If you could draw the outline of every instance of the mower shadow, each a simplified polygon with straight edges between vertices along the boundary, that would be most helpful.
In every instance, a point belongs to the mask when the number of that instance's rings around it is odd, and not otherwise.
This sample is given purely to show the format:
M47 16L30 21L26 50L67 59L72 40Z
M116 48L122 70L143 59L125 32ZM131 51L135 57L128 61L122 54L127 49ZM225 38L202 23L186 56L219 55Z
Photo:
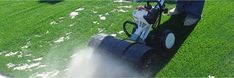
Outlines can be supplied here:
M54 4L65 1L63 0L38 0L39 3L43 3Z
M157 75L160 71L162 69L167 65L177 52L178 50L190 34L194 29L199 21L195 24L191 26L183 26L183 25L185 18L186 15L185 14L173 16L167 21L162 24L158 27L156 28L161 29L169 29L175 34L176 38L175 46L170 50L162 50L158 49L156 53L160 53L158 54L153 55L153 60L152 58L153 66L149 69L151 69L151 74L152 72L151 76L154 77L154 75Z

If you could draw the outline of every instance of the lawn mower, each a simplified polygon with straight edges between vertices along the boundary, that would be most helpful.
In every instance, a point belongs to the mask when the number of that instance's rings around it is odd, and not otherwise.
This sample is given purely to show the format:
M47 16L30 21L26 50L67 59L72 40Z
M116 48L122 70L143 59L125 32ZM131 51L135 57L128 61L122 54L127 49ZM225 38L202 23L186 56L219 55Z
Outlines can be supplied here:
M141 7L137 7L134 11L132 15L133 15L134 21L125 21L123 24L123 30L128 37L128 39L124 39L122 40L106 34L99 34L92 37L88 45L89 46L95 49L95 51L104 53L105 54L110 54L120 58L131 62L137 65L146 66L148 65L146 64L150 64L149 59L151 57L147 57L153 53L155 53L156 49L163 49L167 50L171 49L174 45L175 41L175 37L174 33L170 31L171 30L161 27L163 28L158 28L159 24L160 26L161 18L163 13L167 13L168 9L166 8L164 4L164 0L145 0L146 4L145 5ZM129 32L129 30L127 26L134 26L130 30L133 32ZM152 6L151 3L153 3L156 2L156 6ZM156 32L157 35L153 34L150 34L150 32ZM160 46L160 48L156 48L155 46Z

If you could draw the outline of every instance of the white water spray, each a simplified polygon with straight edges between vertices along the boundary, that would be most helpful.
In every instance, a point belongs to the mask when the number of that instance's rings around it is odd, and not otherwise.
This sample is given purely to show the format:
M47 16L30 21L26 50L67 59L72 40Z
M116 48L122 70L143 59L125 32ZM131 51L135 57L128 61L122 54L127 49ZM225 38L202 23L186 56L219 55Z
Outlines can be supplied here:
M85 48L87 49L80 50L75 54L72 56L71 57L72 59L70 63L66 74L66 78L119 78L126 77L137 78L141 77L140 75L127 64L120 60L106 55L98 56L99 55L94 55L94 50L90 48Z
M0 74L0 78L9 78L5 76Z

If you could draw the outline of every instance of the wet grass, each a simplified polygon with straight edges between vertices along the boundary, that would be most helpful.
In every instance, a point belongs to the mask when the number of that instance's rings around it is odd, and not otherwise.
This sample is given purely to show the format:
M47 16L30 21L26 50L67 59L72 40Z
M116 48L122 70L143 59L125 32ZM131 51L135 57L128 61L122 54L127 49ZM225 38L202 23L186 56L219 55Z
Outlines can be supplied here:
M111 1L70 1L66 0L55 4L42 3L35 1L0 1L0 50L1 55L0 56L0 72L11 77L20 78L26 78L30 76L34 73L39 73L52 71L56 70L60 71L57 77L61 77L65 71L66 67L69 62L70 56L74 53L73 50L79 48L83 48L87 43L90 36L99 33L99 28L106 28L103 32L113 34L121 31L122 23L126 20L131 20L131 10L138 4L132 3L114 3ZM203 17L191 33L181 45L172 58L157 74L158 77L206 77L210 75L218 77L233 77L234 63L234 29L233 25L234 15L234 10L230 9L234 3L232 0L220 1L216 1L207 1L205 5ZM37 69L32 67L32 71L19 70L15 70L6 66L9 63L19 64L32 63L26 60L31 60L39 57L43 57L42 64L46 65L46 67ZM32 54L31 56L17 57L19 54L14 55L9 57L5 57L4 54L11 52L21 51L23 55ZM110 12L120 6L127 6L132 5L132 8L123 8L129 11L125 13L121 12ZM69 17L69 13L79 8L84 8L84 10L79 12L79 15L72 19ZM62 37L66 37L68 32L71 32L68 39L60 43L55 43L54 41ZM29 47L25 49L20 48L25 45L28 41L30 43ZM99 15L102 15L106 16L106 20L100 20ZM125 34L117 34L118 37L122 38L126 38ZM49 24L53 21L62 21L59 23L53 25ZM163 16L163 21L166 21L171 17L167 16ZM168 4L169 8L173 8L174 4ZM99 24L92 23L95 21L99 23ZM223 6L219 8L217 5ZM97 13L93 13L93 11L97 11ZM74 24L74 27L69 25ZM110 15L105 15L107 13Z

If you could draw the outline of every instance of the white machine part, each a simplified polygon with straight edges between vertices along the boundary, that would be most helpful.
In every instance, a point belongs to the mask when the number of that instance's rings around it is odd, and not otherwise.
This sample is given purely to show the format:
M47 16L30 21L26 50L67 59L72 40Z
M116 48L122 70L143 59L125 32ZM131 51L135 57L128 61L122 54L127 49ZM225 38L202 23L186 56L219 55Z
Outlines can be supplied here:
M153 24L149 24L144 18L144 16L147 16L148 15L148 11L144 9L136 9L133 13L134 20L135 22L138 26L138 27L135 32L131 35L130 39L133 40L137 40L139 38L144 41L147 37L149 33L151 28L152 28ZM161 3L157 6L156 5L156 9L159 8L159 5L163 5L164 4L164 0L157 0Z
M130 38L133 40L137 40L139 36L141 40L145 40L148 35L149 31L150 33L150 28L153 26L149 24L144 18L144 15L145 17L148 13L149 12L143 9L139 10L137 10L139 9L135 10L133 14L135 23L138 25L137 29L136 30L132 35Z

